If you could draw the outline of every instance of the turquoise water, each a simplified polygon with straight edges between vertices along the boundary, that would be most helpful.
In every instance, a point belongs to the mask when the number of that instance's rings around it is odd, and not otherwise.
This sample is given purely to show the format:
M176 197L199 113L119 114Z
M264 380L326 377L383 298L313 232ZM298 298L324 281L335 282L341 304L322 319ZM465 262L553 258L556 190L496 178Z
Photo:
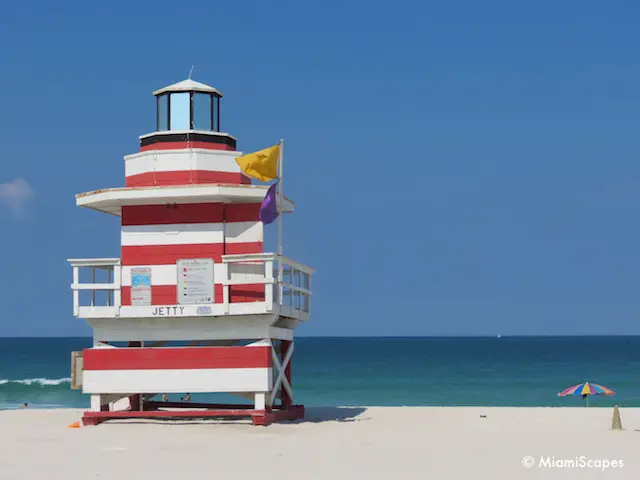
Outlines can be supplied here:
M640 407L640 337L505 337L501 339L491 338L297 338L293 369L296 402L317 406L350 405L386 406L401 405L555 406L583 406L583 401L577 397L562 398L555 396L557 392L585 380L606 385L617 392L613 398L592 398L589 406L610 406L614 404ZM19 339L0 339L0 408L14 408L27 401L34 407L88 407L88 397L69 389L70 352L90 346L91 340L87 338ZM192 401L206 401L212 399L205 395L192 394Z

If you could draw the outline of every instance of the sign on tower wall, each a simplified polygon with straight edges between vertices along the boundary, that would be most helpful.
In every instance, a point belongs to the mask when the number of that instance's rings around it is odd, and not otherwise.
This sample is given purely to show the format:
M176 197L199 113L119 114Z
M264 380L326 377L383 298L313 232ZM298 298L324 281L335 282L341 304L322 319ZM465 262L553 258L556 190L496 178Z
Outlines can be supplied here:
M151 290L151 268L131 268L131 305L138 306L148 306L152 305Z
M212 259L190 259L186 260L178 260L177 264L178 276L178 287L177 291L178 299L178 304L186 305L201 304L210 304L214 303L214 263Z

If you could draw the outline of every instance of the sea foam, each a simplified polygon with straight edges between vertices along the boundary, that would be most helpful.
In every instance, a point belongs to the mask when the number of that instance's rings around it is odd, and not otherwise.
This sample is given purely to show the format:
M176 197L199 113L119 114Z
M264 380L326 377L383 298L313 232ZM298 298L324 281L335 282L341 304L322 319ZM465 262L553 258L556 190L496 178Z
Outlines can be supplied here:
M44 378L18 379L0 379L0 385L12 384L13 383L27 385L39 385L46 386L59 385L65 383L70 383L71 379L67 377L65 378L54 379Z

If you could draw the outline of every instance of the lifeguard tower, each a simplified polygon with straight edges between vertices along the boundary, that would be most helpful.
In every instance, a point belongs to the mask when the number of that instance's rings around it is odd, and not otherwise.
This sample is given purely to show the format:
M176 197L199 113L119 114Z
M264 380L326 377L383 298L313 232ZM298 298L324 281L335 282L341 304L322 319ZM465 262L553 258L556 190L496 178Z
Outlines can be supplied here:
M263 226L258 214L268 186L254 185L237 164L236 138L221 131L221 92L212 87L189 79L154 92L157 107L155 132L140 137L140 152L125 156L125 187L107 188L75 195L78 206L121 217L121 258L68 259L73 269L73 295L74 315L87 321L93 329L93 347L72 354L72 386L91 396L91 409L82 416L84 425L94 425L110 419L173 417L189 418L247 416L257 425L304 417L304 406L293 404L292 360L295 327L310 318L311 268L278 254L264 252ZM252 404L199 403L194 401L161 401L161 394L227 393L250 399ZM278 204L279 212L293 212L294 204L284 196ZM87 271L91 278L81 279Z

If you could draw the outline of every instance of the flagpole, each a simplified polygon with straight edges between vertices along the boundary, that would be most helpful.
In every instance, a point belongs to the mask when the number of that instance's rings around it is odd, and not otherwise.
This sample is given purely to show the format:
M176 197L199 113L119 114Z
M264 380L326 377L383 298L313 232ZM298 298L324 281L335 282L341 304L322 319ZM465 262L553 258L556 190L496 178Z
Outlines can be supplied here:
M281 139L279 143L278 179L279 177L278 186L278 255L283 255L283 225L282 214L284 210L283 197L283 155L284 139Z
M278 303L283 306L283 266L281 258L283 254L283 213L284 209L283 200L283 155L284 139L281 139L279 145L278 177Z

